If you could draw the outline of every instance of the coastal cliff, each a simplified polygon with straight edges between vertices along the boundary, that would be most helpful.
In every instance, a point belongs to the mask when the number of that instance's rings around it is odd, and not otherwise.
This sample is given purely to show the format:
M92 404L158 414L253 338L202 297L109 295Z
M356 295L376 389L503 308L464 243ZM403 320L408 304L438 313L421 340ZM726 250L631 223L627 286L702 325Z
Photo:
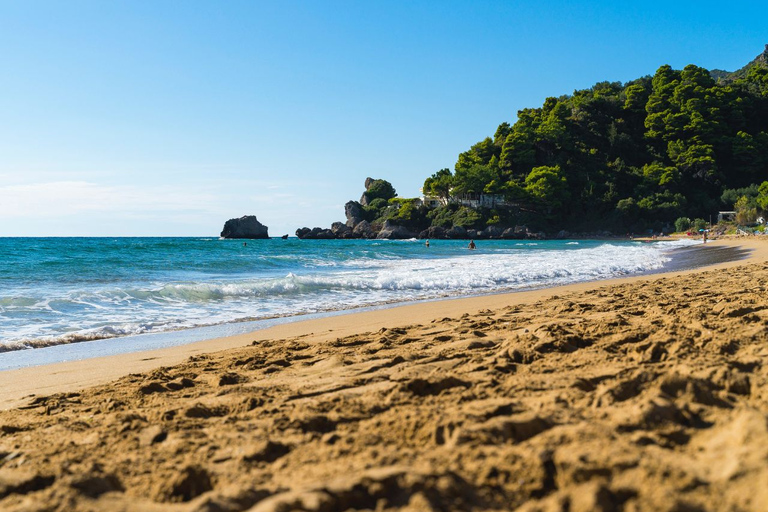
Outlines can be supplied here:
M480 214L460 201L445 205L428 203L418 198L407 199L398 197L394 188L387 180L369 178L365 180L365 190L360 201L348 201L345 206L345 222L334 222L330 228L300 228L295 232L299 239L462 239L541 239L546 237L546 233L529 230L526 225L516 224L495 224L482 227Z
M544 232L530 230L525 224L509 223L497 223L483 226L485 222L482 213L471 207L471 201L458 200L448 204L429 203L419 198L409 199L398 197L394 187L387 180L366 178L365 191L359 201L349 201L344 207L345 222L334 222L330 228L298 228L295 235L302 239L318 239L322 240L359 238L370 239L403 240L414 238L485 240L490 239L508 240L539 239L548 237ZM611 236L609 232L591 235Z

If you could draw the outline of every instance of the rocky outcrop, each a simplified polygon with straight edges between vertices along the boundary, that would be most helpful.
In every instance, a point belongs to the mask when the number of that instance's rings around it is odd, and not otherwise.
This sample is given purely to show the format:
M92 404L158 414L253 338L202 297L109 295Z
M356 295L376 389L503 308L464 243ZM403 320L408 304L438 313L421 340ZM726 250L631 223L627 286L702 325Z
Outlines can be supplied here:
M515 228L508 228L503 231L502 235L502 239L520 239L524 238L524 233L519 231L516 231Z
M427 229L419 233L419 238L424 239L445 239L447 238L445 229L441 227L437 226L432 226Z
M359 223L365 220L364 215L364 211L361 204L355 201L350 201L345 204L345 209L346 225L351 228L353 228Z
M376 237L378 239L408 239L415 238L416 235L406 228L402 226L395 224L390 221L386 221Z
M460 226L454 226L449 229L446 233L447 238L454 239L463 239L467 238L467 231L464 227Z
M494 225L487 227L483 230L478 233L478 238L496 239L500 239L502 236L504 230L499 227Z
M366 189L359 202L363 206L369 206L373 200L379 199L388 200L397 196L397 194L393 186L388 181L381 179L375 179L368 177L365 182Z
M372 228L369 222L365 220L363 220L355 226L353 231L356 236L360 238L375 238L375 233Z
M333 239L338 238L331 229L325 229L317 227L311 229L306 227L296 229L295 235L300 239Z
M349 201L344 205L345 222L334 222L329 229L317 227L313 228L304 227L297 230L296 235L301 239L405 239L416 238L437 240L441 239L512 240L543 239L547 236L541 232L533 232L524 225L511 226L500 224L470 228L458 225L441 227L428 225L435 220L446 225L456 219L437 218L433 219L421 203L411 199L392 200L398 195L391 183L381 179L369 178L364 181L366 189L360 201ZM573 235L564 231L558 234L558 238L565 238ZM402 211L403 206L412 209Z
M336 238L353 238L354 236L353 229L345 223L339 222L334 222L331 227L332 232Z
M227 220L220 235L220 237L228 239L265 239L269 238L268 231L268 227L260 223L255 215L248 215L240 218Z
M368 198L366 193L369 189L375 180L371 177L367 177L365 181L365 186L366 192L365 192L363 193L359 202L362 206L367 206L369 202Z

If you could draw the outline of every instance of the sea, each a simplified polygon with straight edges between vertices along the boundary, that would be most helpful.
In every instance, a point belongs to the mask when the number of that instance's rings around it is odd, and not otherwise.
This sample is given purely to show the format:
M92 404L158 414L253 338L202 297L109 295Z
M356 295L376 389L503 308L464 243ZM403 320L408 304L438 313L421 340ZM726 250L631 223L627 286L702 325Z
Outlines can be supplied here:
M466 240L432 240L428 248L422 240L301 240L297 239L235 240L200 238L0 238L0 369L166 346L243 332L296 319L343 313L354 310L385 307L400 303L524 290L661 271L690 264L691 249L701 242L686 240L650 243L624 240L477 241L477 250L468 250Z

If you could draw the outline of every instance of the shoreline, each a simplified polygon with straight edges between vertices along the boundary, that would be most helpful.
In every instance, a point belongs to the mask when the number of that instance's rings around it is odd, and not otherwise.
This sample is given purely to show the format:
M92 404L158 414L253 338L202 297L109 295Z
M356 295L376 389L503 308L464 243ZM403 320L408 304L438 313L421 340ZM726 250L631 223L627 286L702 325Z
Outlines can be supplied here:
M454 317L489 309L494 309L541 300L562 294L587 291L607 286L641 280L655 280L709 270L738 266L768 260L768 244L763 240L736 238L707 242L707 247L746 249L750 251L745 258L688 269L681 269L609 279L576 283L560 286L530 290L408 303L365 311L346 311L338 315L326 315L315 319L294 321L236 335L208 339L157 349L128 352L105 356L0 371L0 410L16 407L34 397L52 393L71 392L111 381L129 374L148 371L164 366L179 364L190 357L245 347L256 341L272 341L294 337L311 335L319 341L387 328L430 322L441 317Z
M540 283L523 286L468 293L447 293L424 298L396 299L345 308L322 309L317 311L227 321L205 325L145 333L75 339L68 341L42 339L29 342L29 345L19 342L0 347L0 372L22 368L85 359L158 349L255 332L277 325L310 320L326 317L338 316L438 301L509 294L539 290L572 284L595 282L683 270L740 260L744 257L735 246L719 246L719 254L709 254L701 249L706 247L698 244L668 249L672 261L662 268L614 277L601 277L564 284ZM669 238L664 240L649 240L645 242L662 242L675 240Z

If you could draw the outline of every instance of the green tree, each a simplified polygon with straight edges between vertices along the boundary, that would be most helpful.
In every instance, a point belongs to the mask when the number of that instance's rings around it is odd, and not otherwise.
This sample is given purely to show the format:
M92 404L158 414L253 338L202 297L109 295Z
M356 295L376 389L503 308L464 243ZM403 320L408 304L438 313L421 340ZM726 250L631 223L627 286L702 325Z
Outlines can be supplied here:
M634 198L630 197L618 201L616 205L616 209L621 215L627 219L632 219L636 218L639 212L639 208Z
M438 171L425 180L422 191L425 195L439 197L445 204L449 200L452 188L454 185L454 177L450 170L445 168Z
M673 120L674 112L672 106L672 99L675 88L679 83L680 73L674 70L668 65L664 65L659 68L652 79L652 91L648 98L646 105L646 109L647 115L645 121L645 126L647 129L647 136L652 139L663 139L669 131L669 126Z
M687 205L687 201L683 195L679 193L675 194L668 190L661 193L656 193L649 196L645 197L638 202L638 206L643 216L647 219L652 220L666 221L678 217L685 209Z
M708 182L713 182L717 177L717 166L713 146L707 144L703 144L697 136L687 141L679 140L669 142L668 147L668 152L670 157L675 164L683 178L689 182L692 180L698 180Z
M520 112L518 121L506 138L502 146L499 162L500 169L510 175L525 176L535 164L536 158L535 144L536 136L535 129L539 125L536 112L529 108Z
M634 84L626 87L624 91L625 100L623 106L624 109L636 112L643 111L648 100L649 92L642 84Z
M461 153L455 166L455 170L457 174L477 165L488 165L495 154L497 158L501 151L500 147L495 145L493 140L489 137L472 146L469 151Z
M463 227L468 229L481 227L483 219L482 215L474 209L462 206L455 213L453 217L453 225Z
M568 197L567 182L566 178L560 167L556 167L540 166L533 169L525 179L525 190L532 198L543 203L549 210L562 206L564 200Z
M676 167L670 166L665 166L658 162L653 162L642 167L642 173L644 177L650 185L657 186L666 189L673 189L679 186L681 179L681 173Z
M738 199L734 205L734 209L736 213L736 222L741 225L748 225L754 223L757 218L757 204L755 200L751 199L746 196L743 196Z
M388 181L381 179L375 179L369 186L364 194L366 197L369 203L376 199L381 199L388 200L397 196L395 189Z
M743 176L741 179L745 182L752 182L756 180L760 177L768 175L768 134L765 132L760 132L754 136L743 131L738 131L732 139L733 165L740 169Z
M454 194L480 194L485 192L487 187L495 181L500 181L498 170L488 165L477 164L464 168L458 168L454 176Z
M756 201L757 205L764 211L768 212L768 181L763 181L759 187L758 194Z
M501 147L505 141L511 131L511 125L507 122L502 122L498 127L494 135L494 143L497 147Z
M705 229L708 227L708 223L703 219L699 218L696 218L692 223L692 225L693 229L697 232L701 230Z
M686 217L679 217L675 222L675 228L676 232L684 232L690 229L692 222L690 218Z
M740 197L745 196L749 198L757 198L759 194L759 189L757 184L753 184L744 188L726 189L721 194L720 200L723 206L730 209Z

